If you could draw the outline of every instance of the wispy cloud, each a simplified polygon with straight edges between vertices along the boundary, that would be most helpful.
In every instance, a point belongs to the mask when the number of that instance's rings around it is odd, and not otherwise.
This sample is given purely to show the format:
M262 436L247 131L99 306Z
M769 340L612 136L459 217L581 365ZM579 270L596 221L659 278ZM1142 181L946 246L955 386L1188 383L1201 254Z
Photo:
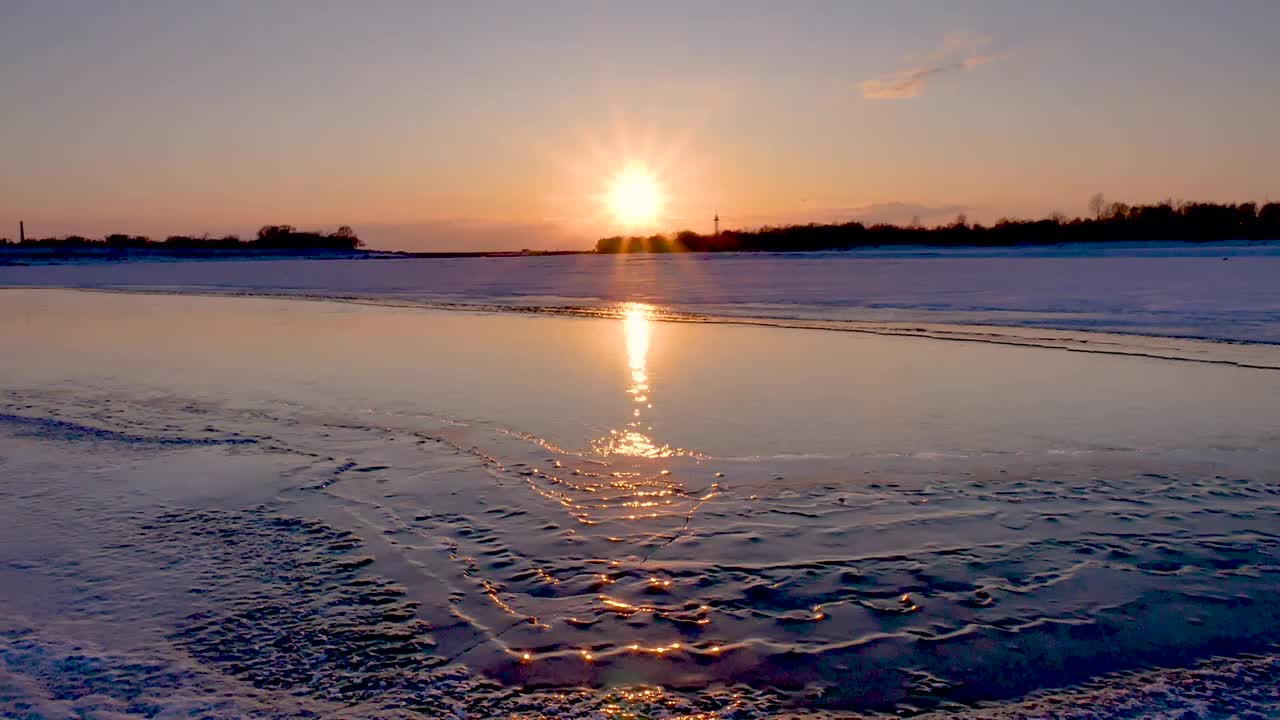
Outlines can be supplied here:
M916 66L859 83L863 97L869 99L906 99L918 96L930 80L939 75L967 71L999 59L1000 55L989 53L990 38L966 33L959 33L946 36L941 47Z

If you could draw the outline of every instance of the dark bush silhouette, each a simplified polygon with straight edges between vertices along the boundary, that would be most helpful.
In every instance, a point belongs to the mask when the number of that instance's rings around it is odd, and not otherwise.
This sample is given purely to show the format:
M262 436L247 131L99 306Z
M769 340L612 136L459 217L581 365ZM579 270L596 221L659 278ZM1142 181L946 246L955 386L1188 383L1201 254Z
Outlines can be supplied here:
M206 234L199 237L181 236L169 236L164 242L165 246L180 249L203 250L233 250L238 248L243 244L238 236L230 235L219 238L212 238Z
M1152 205L1132 206L1118 202L1107 204L1099 193L1089 203L1093 218L1066 219L1060 212L1041 220L1002 219L990 227L969 224L962 214L952 223L931 228L879 224L868 227L855 221L843 224L814 224L727 231L707 236L686 229L673 235L610 237L597 241L596 253L739 252L793 252L910 245L944 247L983 246L1029 246L1095 242L1257 240L1280 239L1280 203L1268 203L1259 209L1254 202L1230 205L1166 202Z
M144 236L130 236L122 234L113 234L105 237L103 241L107 246L115 249L138 248L146 247L151 242L150 239Z
M269 225L260 228L255 239L250 244L264 248L295 250L355 250L363 244L349 226L342 226L337 232L327 235L317 232L299 231L289 225Z
M261 228L254 239L245 242L233 234L214 239L207 234L199 236L172 235L161 241L154 241L147 237L122 234L110 234L100 239L92 239L76 235L59 238L27 239L20 243L11 243L6 239L2 244L14 249L34 249L54 257L123 256L166 256L179 257L326 254L348 254L357 252L364 244L350 226L343 226L331 234L312 231L299 231L289 225L268 225Z

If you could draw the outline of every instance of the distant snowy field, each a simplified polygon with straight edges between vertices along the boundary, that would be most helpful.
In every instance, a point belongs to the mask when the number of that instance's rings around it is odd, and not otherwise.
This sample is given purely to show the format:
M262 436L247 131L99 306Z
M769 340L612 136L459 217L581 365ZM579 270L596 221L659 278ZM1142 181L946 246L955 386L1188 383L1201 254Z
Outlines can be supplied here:
M1280 243L1229 244L1068 246L1033 249L903 249L852 253L578 256L495 258L162 262L15 267L0 267L0 287L49 286L342 297L401 303L454 303L524 307L604 307L627 301L648 302L678 311L714 316L982 325L1183 337L1280 344Z

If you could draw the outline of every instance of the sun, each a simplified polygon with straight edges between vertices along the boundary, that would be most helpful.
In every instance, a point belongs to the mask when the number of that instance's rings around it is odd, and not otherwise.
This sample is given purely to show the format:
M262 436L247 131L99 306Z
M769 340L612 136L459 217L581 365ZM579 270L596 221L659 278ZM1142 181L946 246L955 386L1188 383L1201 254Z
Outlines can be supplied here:
M663 198L659 181L652 172L642 167L633 166L625 169L614 178L607 191L607 203L617 222L625 226L634 228L657 225L662 210Z

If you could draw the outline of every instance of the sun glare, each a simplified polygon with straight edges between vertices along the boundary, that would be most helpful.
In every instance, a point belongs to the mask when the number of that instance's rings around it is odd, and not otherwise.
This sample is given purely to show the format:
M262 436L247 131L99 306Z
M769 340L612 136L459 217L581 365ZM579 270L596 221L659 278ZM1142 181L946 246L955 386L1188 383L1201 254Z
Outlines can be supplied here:
M632 167L625 170L614 178L608 192L608 205L616 220L622 225L634 228L656 225L661 211L662 195L658 180L652 172L641 168Z

